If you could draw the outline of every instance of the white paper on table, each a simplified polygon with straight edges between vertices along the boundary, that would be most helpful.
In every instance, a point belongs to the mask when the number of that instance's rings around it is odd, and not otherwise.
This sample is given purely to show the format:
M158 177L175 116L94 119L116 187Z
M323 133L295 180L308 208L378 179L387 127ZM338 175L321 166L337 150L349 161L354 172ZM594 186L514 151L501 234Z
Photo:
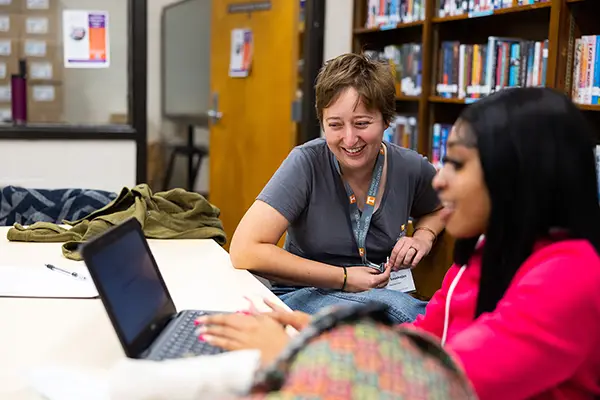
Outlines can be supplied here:
M60 272L51 270L41 264L40 266L0 266L0 297L27 297L60 298L92 298L100 296L86 268L83 267L72 270L87 279L82 280Z
M385 287L388 289L400 291L405 292L412 292L416 290L416 288L413 277L411 269L402 269L397 271L392 271L390 275L390 279L388 285Z

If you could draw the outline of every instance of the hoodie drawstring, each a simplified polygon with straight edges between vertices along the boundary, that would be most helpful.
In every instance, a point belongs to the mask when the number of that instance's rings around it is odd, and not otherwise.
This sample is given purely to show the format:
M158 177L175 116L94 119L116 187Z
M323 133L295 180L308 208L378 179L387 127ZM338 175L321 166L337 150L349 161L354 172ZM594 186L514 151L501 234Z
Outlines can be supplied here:
M444 323L443 328L443 332L441 341L441 345L444 346L446 342L447 338L448 330L450 315L450 310L451 298L456 287L462 276L467 266L466 264L462 266L453 280L449 288L445 304Z

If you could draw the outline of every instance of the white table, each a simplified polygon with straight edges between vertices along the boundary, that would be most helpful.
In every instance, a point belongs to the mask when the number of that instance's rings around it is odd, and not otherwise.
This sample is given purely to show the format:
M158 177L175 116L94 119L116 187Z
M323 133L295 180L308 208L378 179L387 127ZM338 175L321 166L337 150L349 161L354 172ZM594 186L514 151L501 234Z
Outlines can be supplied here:
M0 298L0 400L39 400L39 396L28 387L23 372L33 367L57 364L87 368L107 368L125 356L100 299L46 299ZM222 311L236 311L248 307L244 295L255 299L266 297L284 304L251 274L246 271L236 270L232 267L228 253L212 240L174 240L166 241L150 240L150 246L178 310L183 309L200 309ZM83 262L69 261L62 256L60 243L25 243L7 242L6 237L7 228L0 226L0 265L12 265L26 267L49 263L70 269L85 268Z

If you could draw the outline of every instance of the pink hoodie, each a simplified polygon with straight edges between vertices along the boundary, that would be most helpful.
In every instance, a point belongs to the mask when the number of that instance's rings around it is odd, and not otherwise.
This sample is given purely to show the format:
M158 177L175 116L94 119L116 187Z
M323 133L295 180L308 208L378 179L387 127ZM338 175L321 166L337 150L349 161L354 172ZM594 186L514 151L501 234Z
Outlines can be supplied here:
M429 332L442 339L448 349L457 356L481 400L508 400L531 399L573 400L598 398L600 394L600 258L588 241L581 240L563 240L565 241L539 243L534 252L522 265L495 311L474 319L481 267L481 253L476 253L465 267L453 265L448 272L440 289L429 302L425 316L420 316L412 325Z

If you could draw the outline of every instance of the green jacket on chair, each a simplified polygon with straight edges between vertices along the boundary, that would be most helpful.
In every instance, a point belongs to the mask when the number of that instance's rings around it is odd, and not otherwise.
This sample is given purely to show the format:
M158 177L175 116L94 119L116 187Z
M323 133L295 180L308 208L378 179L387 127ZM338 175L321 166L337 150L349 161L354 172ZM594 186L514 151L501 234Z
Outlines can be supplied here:
M75 260L82 260L78 251L79 245L132 217L139 221L146 237L152 239L213 239L222 246L226 243L226 236L219 216L221 211L205 199L202 195L182 189L174 189L153 194L147 184L141 184L131 189L123 188L117 198L106 206L77 221L63 221L70 229L53 223L39 222L27 227L16 224L8 231L7 239L11 241L34 242L64 242L62 250L64 257Z

